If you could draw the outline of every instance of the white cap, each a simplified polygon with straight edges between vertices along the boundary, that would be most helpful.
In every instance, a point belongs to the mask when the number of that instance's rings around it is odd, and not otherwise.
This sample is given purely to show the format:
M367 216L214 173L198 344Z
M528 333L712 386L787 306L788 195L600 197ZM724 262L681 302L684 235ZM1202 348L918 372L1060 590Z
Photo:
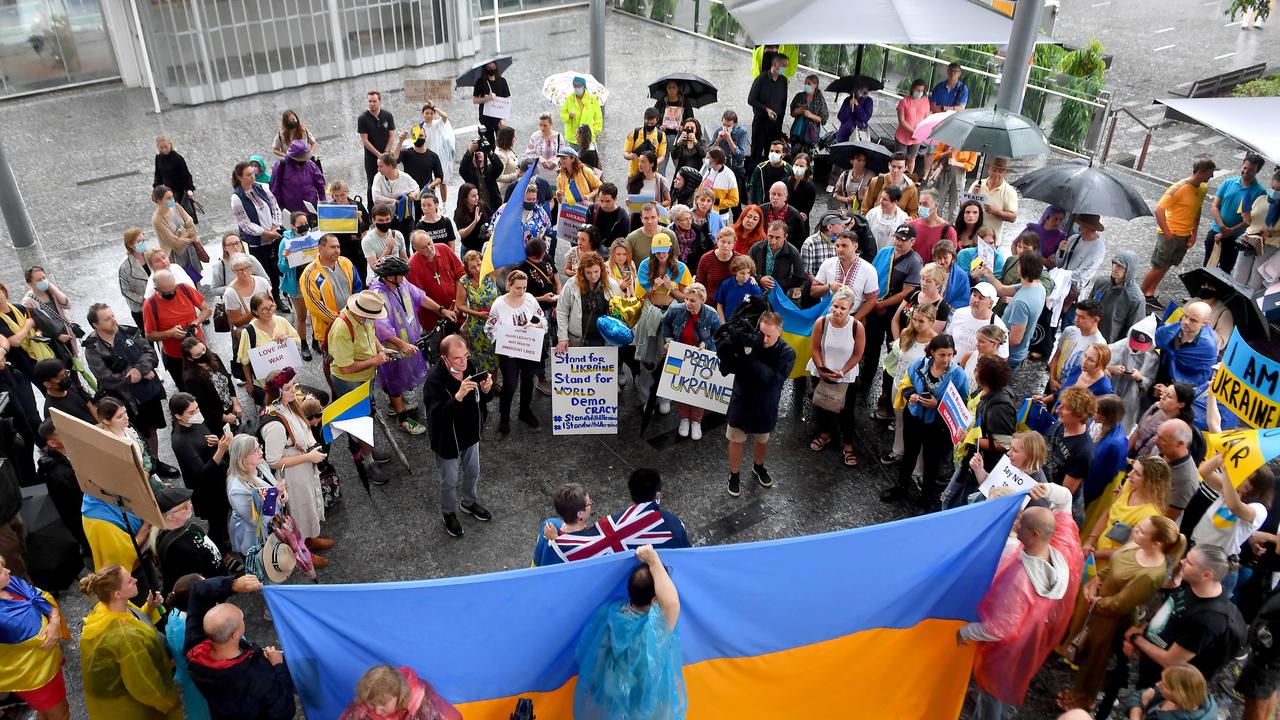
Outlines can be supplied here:
M993 285L988 282L983 281L974 285L972 289L975 290L985 297L994 300L998 297L997 292Z

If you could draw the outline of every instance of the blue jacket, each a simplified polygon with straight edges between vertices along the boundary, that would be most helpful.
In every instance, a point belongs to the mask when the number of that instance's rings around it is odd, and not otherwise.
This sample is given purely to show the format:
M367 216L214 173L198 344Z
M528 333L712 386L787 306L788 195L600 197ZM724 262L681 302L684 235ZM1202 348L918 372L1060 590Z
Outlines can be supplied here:
M954 385L962 398L968 398L967 378L962 367L957 364L953 363L944 375L941 383L934 393L934 397L941 401L945 394L949 385ZM907 371L907 375L916 393L922 393L926 391L924 373L928 372L928 364L930 359L927 355L913 362ZM928 424L940 419L936 409L927 408L920 404L907 404L906 410Z
M695 346L701 343L706 343L706 350L714 352L716 348L714 333L722 325L718 313L704 304L695 326ZM672 304L662 319L662 335L665 341L680 341L680 335L687 320L688 312L684 303L678 302Z

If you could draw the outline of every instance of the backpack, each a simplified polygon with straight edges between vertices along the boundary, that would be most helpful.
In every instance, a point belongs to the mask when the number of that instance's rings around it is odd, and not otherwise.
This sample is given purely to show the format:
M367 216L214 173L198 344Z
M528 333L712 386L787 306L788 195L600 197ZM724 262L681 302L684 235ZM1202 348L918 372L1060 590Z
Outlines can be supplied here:
M153 295L152 297L147 299L146 304L150 306L153 318L157 329L161 329L160 324L158 304L156 300L157 296ZM199 303L196 303L191 294L193 292L190 286L183 283L177 283L176 287L181 294L194 306L199 307Z
M1248 627L1238 607L1228 599L1220 597L1218 601L1210 604L1202 604L1183 618L1184 623L1200 615L1215 613L1225 616L1227 620L1227 628L1222 640L1223 647L1222 664L1210 674L1206 674L1206 680L1210 680L1223 667L1242 654L1247 642L1248 634Z

